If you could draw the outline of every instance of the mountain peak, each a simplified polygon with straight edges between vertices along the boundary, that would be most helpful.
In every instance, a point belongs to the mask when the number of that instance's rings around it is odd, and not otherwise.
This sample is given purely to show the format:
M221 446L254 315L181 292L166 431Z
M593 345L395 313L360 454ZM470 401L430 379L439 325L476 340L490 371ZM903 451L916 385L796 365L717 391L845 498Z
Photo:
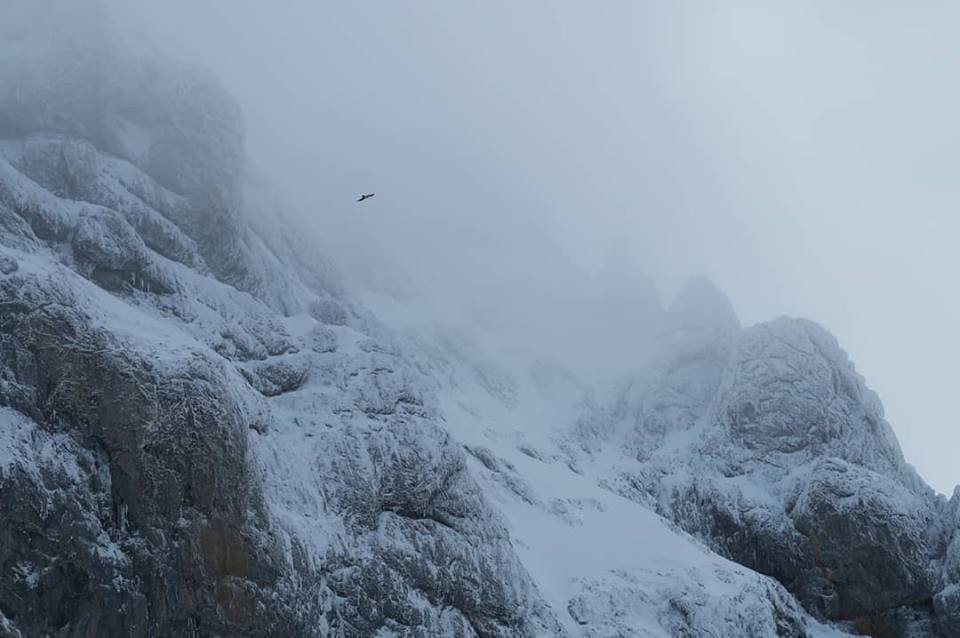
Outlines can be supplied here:
M667 310L666 320L670 330L697 331L707 329L725 332L738 330L740 326L739 320L728 297L722 292L708 279L702 276L695 276L688 280L676 295Z

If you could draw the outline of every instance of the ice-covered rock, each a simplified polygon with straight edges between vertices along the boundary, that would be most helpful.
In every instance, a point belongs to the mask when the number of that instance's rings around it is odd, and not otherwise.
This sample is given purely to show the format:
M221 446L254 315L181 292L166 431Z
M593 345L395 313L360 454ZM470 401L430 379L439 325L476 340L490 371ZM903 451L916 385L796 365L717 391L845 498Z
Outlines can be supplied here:
M935 631L956 636L960 551L957 495L949 504L933 495L906 464L877 401L829 334L811 323L784 319L743 330L726 298L704 279L691 282L665 312L659 352L608 408L572 372L554 361L517 362L452 329L405 334L346 294L245 161L242 115L231 97L203 72L170 62L124 40L92 3L8 1L0 29L0 328L0 633L6 635L235 636L833 636L842 632L810 617L845 620L875 634Z
M869 390L833 337L818 325L805 320L781 319L740 330L715 299L710 304L683 303L704 316L702 321L676 321L694 328L676 331L645 382L617 399L610 408L592 410L594 420L608 422L609 439L633 457L618 461L605 479L620 493L651 506L731 559L779 580L813 613L823 618L851 621L872 635L904 635L948 622L947 603L934 604L941 587L937 565L944 561L944 504L905 461L877 396Z
M292 241L262 228L284 223L244 167L242 121L233 101L204 74L132 51L110 27L106 16L64 3L21 3L5 14L2 49L13 58L0 85L0 490L0 611L4 633L27 635L214 635L285 636L450 635L509 636L559 633L560 629L513 550L508 533L467 471L463 450L443 430L430 398L432 385L384 337L375 320L355 310ZM45 38L61 19L78 21L59 42ZM19 12L22 28L11 29L5 19Z

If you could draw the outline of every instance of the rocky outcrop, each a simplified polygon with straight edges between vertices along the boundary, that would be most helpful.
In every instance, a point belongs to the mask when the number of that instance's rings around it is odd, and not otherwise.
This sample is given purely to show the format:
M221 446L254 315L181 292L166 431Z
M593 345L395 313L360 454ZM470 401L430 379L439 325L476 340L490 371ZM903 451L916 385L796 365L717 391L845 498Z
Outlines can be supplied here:
M743 330L725 297L703 280L692 283L665 314L662 348L654 363L606 409L585 409L569 438L531 442L502 428L539 419L565 423L569 413L530 402L525 386L451 336L411 343L399 338L347 296L285 226L281 208L246 171L242 116L233 100L201 71L170 63L123 41L104 13L85 3L14 1L0 26L0 325L0 634L16 636L368 636L721 635L837 636L802 610L876 636L960 633L960 495L948 503L931 492L905 462L879 404L830 335L809 321L781 320ZM540 362L532 374L541 401L579 396L584 389L565 369ZM648 506L750 570L721 558L637 504Z
M669 636L695 636L717 634L744 636L775 636L785 638L806 638L812 634L795 600L774 585L759 579L747 585L734 596L719 598L708 595L697 587L681 588L666 595L650 597L648 585L636 579L627 578L612 587L606 583L586 582L581 592L570 601L569 612L584 629L583 635L592 638L616 635L642 635L642 631L655 631L648 623L651 616L657 619L657 625Z
M242 121L235 103L205 74L135 52L110 28L109 18L85 5L23 2L10 9L22 28L3 28L5 60L0 85L0 498L0 627L5 635L230 636L514 636L561 632L514 553L508 534L467 472L463 452L440 427L429 384L383 335L382 327L347 302L319 271L300 276L311 260L286 253L296 245L259 232L249 207L269 199L245 176ZM45 34L60 21L72 22L62 41L50 43Z
M809 321L781 319L740 330L730 318L729 304L699 281L680 295L681 307L699 306L698 316L708 318L681 335L669 332L651 378L608 410L595 413L596 422L613 421L605 430L623 433L636 457L619 468L611 483L621 494L650 505L733 560L779 580L812 612L822 618L843 621L870 635L910 635L927 630L955 636L949 606L951 577L939 576L946 558L945 503L907 465L875 394L868 389L834 339L826 331Z
M0 404L7 405L4 425L22 433L5 452L15 457L0 481L0 494L15 515L5 519L2 561L4 567L3 614L26 635L112 631L118 635L183 634L203 627L210 632L256 635L256 627L296 626L297 610L272 595L280 576L279 558L269 545L263 505L253 485L247 461L247 433L261 415L234 395L235 373L200 351L182 359L157 363L155 352L139 350L95 325L64 271L44 283L25 267L19 275L0 281L3 377ZM58 440L62 450L53 458L40 455L32 438ZM24 577L9 579L11 570L18 570Z

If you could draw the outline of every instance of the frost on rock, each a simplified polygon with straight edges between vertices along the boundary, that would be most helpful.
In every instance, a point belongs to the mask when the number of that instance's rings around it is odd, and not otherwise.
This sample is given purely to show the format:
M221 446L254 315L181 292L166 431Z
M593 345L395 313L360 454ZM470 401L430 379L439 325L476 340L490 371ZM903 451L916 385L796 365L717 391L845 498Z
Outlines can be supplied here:
M607 408L571 371L552 361L517 361L452 328L408 335L352 298L313 252L307 234L286 225L283 208L246 165L241 113L231 97L202 72L161 59L118 35L103 12L83 3L11 1L0 26L0 127L0 548L0 630L4 635L233 636L827 636L841 633L807 613L881 635L957 634L960 570L958 501L937 499L905 462L877 401L829 334L811 323L785 319L743 330L725 297L704 280L692 282L665 313L660 349L651 367L625 385ZM47 37L63 21L71 26L60 40Z
M440 425L431 384L389 339L389 331L352 303L286 228L273 200L245 170L241 116L232 99L205 75L130 49L98 11L17 1L9 14L23 21L19 28L2 27L2 51L12 56L0 79L0 353L0 618L5 633L28 635L475 636L555 635L559 627L515 554L509 534L467 471L464 453ZM49 42L44 34L61 19L76 22L62 41Z
M611 408L595 408L580 420L607 423L608 438L632 455L614 464L605 481L621 495L650 505L725 556L780 581L817 617L848 622L871 635L921 635L925 631L954 635L944 594L939 574L945 555L944 500L927 487L905 460L876 395L869 390L831 334L809 320L780 319L739 330L714 303L699 310L705 318L676 338L676 331L646 379L618 397Z
M620 636L665 636L709 635L748 636L779 636L787 638L804 638L811 635L812 624L805 619L797 604L785 591L760 578L744 581L741 575L720 569L714 574L671 574L672 584L665 584L634 574L614 574L601 581L585 582L581 593L571 600L568 609L570 615L583 629L583 635L591 637ZM729 594L720 595L695 585L696 581L718 583L733 589Z

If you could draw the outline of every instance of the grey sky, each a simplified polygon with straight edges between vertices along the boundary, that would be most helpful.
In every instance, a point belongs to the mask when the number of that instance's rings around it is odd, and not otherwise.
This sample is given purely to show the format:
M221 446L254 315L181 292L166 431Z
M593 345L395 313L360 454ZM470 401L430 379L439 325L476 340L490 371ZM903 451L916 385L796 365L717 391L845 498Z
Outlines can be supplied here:
M437 292L512 306L511 298L532 298L513 318L527 317L529 309L602 285L622 292L631 317L642 321L647 276L667 298L690 274L705 273L728 294L746 324L785 314L815 318L835 334L880 396L908 457L935 487L947 492L960 478L953 461L960 437L952 407L955 362L960 361L960 297L956 294L960 147L960 85L957 81L960 5L944 3L822 3L454 2L185 1L111 0L121 21L148 32L163 50L211 67L244 106L255 161L319 226L337 260L356 273L372 260L400 264ZM378 192L361 212L351 200L360 192Z

